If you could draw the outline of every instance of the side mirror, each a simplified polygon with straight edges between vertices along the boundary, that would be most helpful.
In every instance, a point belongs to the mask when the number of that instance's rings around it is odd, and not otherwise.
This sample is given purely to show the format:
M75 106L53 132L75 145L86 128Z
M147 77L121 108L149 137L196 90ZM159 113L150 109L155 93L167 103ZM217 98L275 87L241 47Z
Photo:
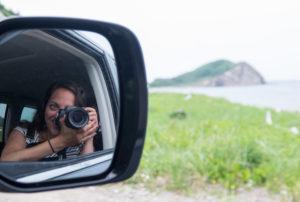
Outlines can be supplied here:
M0 172L0 189L5 191L20 192L33 192L122 181L132 176L137 169L142 153L146 131L147 113L147 84L142 53L138 40L130 30L119 25L89 20L65 18L31 17L19 17L5 20L0 23L0 146L1 153ZM90 122L84 128L72 129L64 125L64 118L59 122L54 122L55 111L70 105L82 107L89 113ZM81 96L85 95L85 103L81 106L76 94L72 91L70 100L53 95L56 90L48 91L51 84L63 83L67 81L71 82L78 87ZM75 113L72 120L80 122L83 117ZM55 89L67 89L61 86Z

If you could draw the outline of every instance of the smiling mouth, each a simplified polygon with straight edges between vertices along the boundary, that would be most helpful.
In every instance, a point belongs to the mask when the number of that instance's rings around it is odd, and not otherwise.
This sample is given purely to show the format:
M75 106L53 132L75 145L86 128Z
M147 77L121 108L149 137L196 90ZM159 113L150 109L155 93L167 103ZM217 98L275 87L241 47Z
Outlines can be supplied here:
M59 130L60 130L60 127L56 124L55 119L52 119L51 122L54 129Z

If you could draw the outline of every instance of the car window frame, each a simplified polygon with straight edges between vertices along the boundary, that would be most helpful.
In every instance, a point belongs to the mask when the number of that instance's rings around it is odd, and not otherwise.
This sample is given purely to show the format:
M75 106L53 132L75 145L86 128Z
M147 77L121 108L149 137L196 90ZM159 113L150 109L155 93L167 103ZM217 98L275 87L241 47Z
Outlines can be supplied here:
M5 144L5 136L6 124L6 120L8 109L8 103L6 102L2 102L4 101L0 100L0 104L4 104L6 105L5 108L3 119L2 132L2 136L0 141L1 147L0 152L1 152Z

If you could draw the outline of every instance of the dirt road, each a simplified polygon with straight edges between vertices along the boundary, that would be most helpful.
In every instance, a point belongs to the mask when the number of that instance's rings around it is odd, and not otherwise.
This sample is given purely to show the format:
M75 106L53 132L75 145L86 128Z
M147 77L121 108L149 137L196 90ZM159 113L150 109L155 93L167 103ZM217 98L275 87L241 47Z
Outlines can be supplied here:
M234 195L223 192L218 193L211 190L211 193L201 192L201 191L193 196L183 196L173 192L159 191L152 192L141 186L133 186L120 183L116 184L101 186L93 186L89 187L55 191L38 193L22 194L0 193L0 201L5 202L28 202L32 201L55 202L80 202L84 201L89 202L103 201L108 202L133 202L137 201L150 202L172 202L176 201L191 202L197 201L204 202L225 202L229 201L258 202L273 202L286 201L284 202L292 201L287 195L287 193L283 193L275 195L269 193L262 189L254 189L250 191L240 191Z

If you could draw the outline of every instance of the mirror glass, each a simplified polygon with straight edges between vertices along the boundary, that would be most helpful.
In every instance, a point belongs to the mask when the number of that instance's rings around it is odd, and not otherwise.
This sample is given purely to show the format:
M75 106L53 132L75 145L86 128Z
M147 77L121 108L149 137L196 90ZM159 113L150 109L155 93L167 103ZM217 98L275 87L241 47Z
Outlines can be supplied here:
M110 164L113 154L117 136L120 110L119 105L120 100L118 74L113 52L109 42L105 37L97 33L79 30L45 29L41 30L35 29L12 31L0 36L0 123L1 175L21 183L28 183L76 178L100 174L107 169ZM34 169L31 162L34 162Z

